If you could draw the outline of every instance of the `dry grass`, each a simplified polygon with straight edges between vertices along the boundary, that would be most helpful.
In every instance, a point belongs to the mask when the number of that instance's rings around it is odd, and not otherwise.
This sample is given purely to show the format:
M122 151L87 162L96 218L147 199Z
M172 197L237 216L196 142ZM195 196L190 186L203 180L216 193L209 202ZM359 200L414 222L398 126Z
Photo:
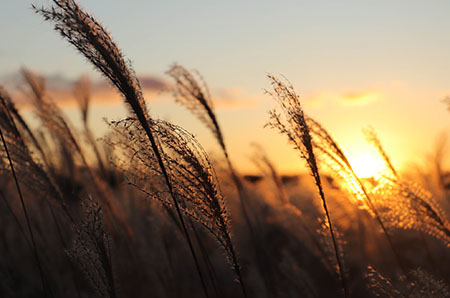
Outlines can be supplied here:
M343 291L345 298L349 296L347 281L344 272L344 268L343 261L340 255L335 231L328 208L327 200L325 197L320 174L314 151L313 142L310 127L307 123L300 102L300 98L296 93L292 85L287 85L279 79L273 76L269 75L269 79L271 80L272 90L267 92L278 102L284 114L284 118L273 109L270 113L270 120L269 125L287 136L289 141L300 153L301 158L305 160L316 185L322 202L326 217L327 222L332 240L342 284Z
M425 185L396 169L373 130L366 132L367 140L375 147L386 170L373 179L362 179L356 175L339 144L324 127L304 113L299 96L289 84L270 75L270 93L277 101L283 114L271 111L269 125L283 133L305 161L311 177L301 174L295 182L284 178L262 148L256 147L253 157L263 176L259 182L248 182L235 169L213 106L213 98L202 78L178 65L173 66L168 73L175 81L174 95L185 106L210 129L226 158L223 164L213 161L191 133L171 123L152 118L147 109L137 77L110 35L98 21L71 0L53 0L53 6L35 9L121 93L130 110L129 118L110 122L110 132L102 142L95 140L89 126L90 84L87 78L81 78L74 88L82 116L83 132L74 130L46 92L44 79L28 70L22 71L28 86L28 96L45 128L39 134L27 124L5 89L0 88L0 129L2 141L0 152L0 265L0 297L352 297L449 297L450 264L450 225L447 207L449 195L442 162L445 149L440 147L431 166L435 174L432 183ZM87 158L87 149L94 153L92 161Z

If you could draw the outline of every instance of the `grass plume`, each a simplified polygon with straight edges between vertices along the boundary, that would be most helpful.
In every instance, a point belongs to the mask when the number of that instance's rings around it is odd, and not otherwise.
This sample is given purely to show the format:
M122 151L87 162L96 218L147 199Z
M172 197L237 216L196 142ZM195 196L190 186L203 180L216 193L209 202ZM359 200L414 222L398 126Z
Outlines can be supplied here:
M208 156L202 147L197 141L194 136L182 128L165 121L154 121L152 126L160 141L159 145L163 148L164 155L162 156L171 180L177 182L174 186L174 193L183 200L183 205L180 205L182 212L189 216L202 225L212 234L224 249L245 296L247 295L237 255L231 239L230 222L225 206L225 202L221 192L217 176ZM135 186L146 194L170 208L172 204L171 199L164 195L165 190L160 188L163 183L162 173L157 165L157 160L154 152L144 145L146 141L146 136L136 119L128 119L110 123L116 134L116 139L109 139L110 145L120 149L127 158L122 161L121 167L128 175L129 183ZM153 180L154 184L148 185L148 180ZM129 164L133 160L137 161ZM158 177L159 182L155 182Z
M125 62L123 55L113 40L111 36L104 28L94 17L87 13L73 0L53 0L55 5L48 9L34 7L36 12L42 15L45 20L53 21L55 25L54 29L57 31L95 66L120 92L136 117L144 130L157 159L159 166L169 190L182 227L198 271L204 290L206 296L208 296L205 284L191 240L182 215L178 200L174 193L173 184L168 175L160 150L157 145L158 141L155 137L149 124L151 123L149 114L147 110L139 82L129 63Z
M248 213L248 207L245 201L244 187L240 178L231 161L225 141L215 113L213 104L208 87L199 74L196 76L180 65L175 64L167 73L175 80L175 97L178 102L185 106L207 126L214 135L221 148L224 155L234 183L238 191L239 198L242 206L244 217L250 229L252 229L250 219Z
M90 283L96 291L99 297L112 298L117 298L114 278L112 261L111 244L111 237L107 231L103 222L102 216L101 207L90 198L82 201L82 205L85 217L81 223L75 225L75 236L72 248L67 251L69 255L81 269Z
M284 114L284 118L274 110L270 111L270 121L268 125L288 137L289 142L299 151L301 158L305 160L319 192L328 223L340 274L342 283L342 287L345 297L349 297L347 282L344 272L343 263L341 259L332 221L328 209L327 203L323 189L318 166L314 152L312 139L309 126L305 118L303 110L300 103L300 99L291 84L287 85L279 79L271 75L268 75L272 87L271 91L267 91L278 103Z
M28 231L30 235L33 251L36 263L38 268L43 290L45 295L49 297L51 296L51 291L48 286L43 269L37 247L34 233L31 224L24 198L15 169L12 159L10 155L6 140L3 133L2 128L0 128L0 136L3 146L6 157L9 163L10 168L16 187L20 200L21 204L25 217L27 225ZM10 122L11 127L10 128L18 134L15 127L14 123L10 118L11 124ZM8 115L0 115L2 118ZM2 102L4 102L3 99L2 97Z

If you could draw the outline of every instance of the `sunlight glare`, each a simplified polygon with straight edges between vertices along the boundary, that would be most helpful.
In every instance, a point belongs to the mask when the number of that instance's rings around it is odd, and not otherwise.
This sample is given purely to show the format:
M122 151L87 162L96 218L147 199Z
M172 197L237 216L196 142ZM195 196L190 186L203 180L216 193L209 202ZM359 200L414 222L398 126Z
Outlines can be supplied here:
M374 177L378 176L380 172L384 170L384 165L382 161L373 155L369 153L365 153L355 157L356 158L349 158L349 161L352 167L356 174L360 178L367 178Z

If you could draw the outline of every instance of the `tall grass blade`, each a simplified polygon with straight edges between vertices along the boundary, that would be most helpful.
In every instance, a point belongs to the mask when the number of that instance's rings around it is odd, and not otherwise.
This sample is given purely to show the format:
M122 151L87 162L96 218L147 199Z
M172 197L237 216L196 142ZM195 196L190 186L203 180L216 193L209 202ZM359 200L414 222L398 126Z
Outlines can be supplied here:
M205 296L208 296L204 279L201 272L198 260L191 241L179 204L178 199L175 195L173 187L173 183L170 179L159 148L157 144L158 142L153 133L150 124L150 117L147 110L138 79L133 72L129 64L125 60L121 52L110 35L98 21L94 17L87 13L73 0L53 0L55 5L48 9L34 7L35 11L43 16L45 20L53 21L55 25L54 29L57 31L95 66L121 93L124 97L126 102L144 130L157 159L161 171L167 185L170 193L193 258L203 287Z
M44 274L43 268L41 262L36 244L34 233L32 229L26 206L24 200L17 176L10 156L6 141L3 134L1 127L0 129L0 135L4 149L6 153L9 163L11 170L12 175L14 179L16 187L20 200L23 212L24 212L28 230L33 248L34 255L39 272L43 290L45 295L52 296L51 291L48 287Z
M166 154L162 155L169 176L172 181L178 181L174 185L174 192L177 197L183 198L183 204L180 204L181 211L205 227L216 239L223 248L241 286L243 293L247 295L238 259L231 237L230 220L225 207L225 201L222 195L215 171L205 151L193 136L181 127L180 127L161 120L153 122L152 126L157 134L162 150ZM143 146L147 137L136 119L128 119L111 123L112 127L116 133L116 139L109 140L112 146L121 150L126 157L120 166L127 174L130 183L151 197L159 201L165 206L171 207L171 201L160 187L164 180L153 151ZM145 182L150 180L154 181L153 185ZM130 163L130 160L135 160L135 163Z
M271 75L268 75L272 87L271 91L267 91L278 103L284 114L284 118L274 110L270 111L270 121L268 125L288 137L289 142L299 151L301 157L305 160L319 192L319 193L326 216L334 248L339 271L341 278L343 292L345 297L349 297L349 292L347 280L344 273L343 262L340 255L333 225L328 208L314 151L313 142L309 126L305 118L303 110L300 103L300 99L291 85L287 85L279 79Z

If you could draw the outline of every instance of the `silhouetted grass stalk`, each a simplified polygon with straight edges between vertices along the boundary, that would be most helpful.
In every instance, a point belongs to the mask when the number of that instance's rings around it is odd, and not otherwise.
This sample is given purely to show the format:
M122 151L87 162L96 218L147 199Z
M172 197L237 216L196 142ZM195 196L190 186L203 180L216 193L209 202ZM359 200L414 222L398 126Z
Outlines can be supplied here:
M111 198L105 190L103 185L94 173L88 163L83 150L64 115L60 108L46 95L45 80L44 78L35 74L27 69L23 69L22 73L32 92L33 98L33 103L36 109L37 114L50 133L58 140L60 145L67 155L69 150L75 152L80 158L85 170L89 177L95 192L110 212L107 214L111 217L121 223L127 234L132 240L132 232L126 221L123 217L121 212L115 206ZM112 220L108 224L113 225L117 223ZM66 160L71 160L66 156ZM52 174L54 174L52 169Z
M297 208L291 201L282 182L282 180L275 167L261 146L254 144L256 151L254 156L252 160L259 169L265 174L270 176L274 183L278 192L278 196L281 206L287 210L295 215L298 219L302 227L318 250L320 255L332 271L333 266L329 259L325 251L319 241L315 233L311 229L308 224L304 220L302 211Z
M249 215L247 202L245 198L245 189L239 176L233 165L224 140L223 134L216 117L208 86L197 71L197 78L181 65L174 64L167 73L175 80L175 88L174 90L176 101L185 106L205 124L215 137L225 157L226 162L231 175L232 180L237 190L243 216L246 224L249 230L252 243L255 250L255 255L258 260L258 266L266 258L260 255L265 253L265 248L258 244L256 233ZM259 268L267 288L270 288L271 280L266 276L267 272Z
M40 154L43 161L49 170L51 168L46 155L42 147L36 138L34 134L20 114L15 106L13 102L6 93L0 85L0 91L2 99L2 104L5 110L7 110L10 114L12 120L13 116L18 123L22 127L30 138L33 144Z
M393 183L399 180L399 176L397 171L393 165L389 156L383 147L375 131L371 126L363 131L365 136L367 140L376 150L383 160L387 169L390 171L394 179ZM421 230L419 230L420 236L420 241L424 248L427 257L432 267L436 269L436 264L433 258L431 251L424 234L426 234Z
M345 297L349 297L348 287L343 268L343 263L340 256L337 242L333 224L331 219L322 185L317 163L314 153L312 140L309 127L306 121L299 99L292 85L286 85L279 79L269 74L268 77L271 81L272 91L267 91L279 104L284 113L285 122L275 110L270 111L271 121L269 124L272 128L278 129L281 133L286 135L290 141L300 153L302 158L306 161L311 174L317 187L325 213L334 248L335 253L338 265L339 273L341 277L342 287Z
M234 270L238 281L242 280L240 266L231 239L230 222L216 173L208 156L194 136L182 128L162 120L152 121L154 131L160 141L160 145L166 149L162 157L165 162L170 180L178 182L173 185L175 195L183 199L180 203L180 208L182 212L202 225L211 233L226 251L228 259ZM109 139L109 145L123 151L126 158L120 167L124 170L127 176L129 183L148 196L158 201L168 208L172 207L171 199L162 194L157 185L164 182L160 169L156 163L154 152L147 147L141 145L146 143L147 136L135 118L128 118L123 120L110 122L115 134L115 139ZM136 164L130 167L129 160L136 160ZM244 284L240 284L244 295L246 294ZM153 184L144 183L150 179L154 180Z
M30 248L32 250L34 249L29 239L26 235L25 231L17 216L12 209L2 190L0 188L0 197L1 199L4 203L5 204L8 211L10 213L19 229L21 234L22 234L27 244Z
M87 140L89 144L92 148L96 157L99 169L104 179L107 179L107 175L106 170L103 159L93 134L88 124L89 106L90 101L91 97L91 85L90 81L87 76L82 76L76 83L74 91L74 94L79 104L82 117L83 126Z
M311 118L307 117L306 121L311 128L311 132L313 136L313 145L323 154L328 158L328 162L337 166L337 174L343 176L347 183L357 190L353 190L358 198L361 198L373 215L380 226L393 253L395 259L403 273L407 274L408 271L406 270L401 257L396 248L392 240L392 238L370 196L366 188L359 177L356 174L347 158L342 150L335 140L331 136L318 122Z
M59 33L81 53L104 75L114 84L122 94L144 130L149 140L166 183L171 196L192 255L198 273L200 278L205 296L209 296L196 254L193 247L192 242L180 209L179 203L174 193L172 182L170 179L163 161L158 143L149 124L150 118L148 114L140 87L139 82L129 66L125 61L121 52L110 35L95 18L81 9L75 1L71 0L54 0L53 2L56 6L51 7L51 9L39 8L34 7L35 11L43 16L45 20L50 20L56 23L55 28Z
M33 248L34 255L39 272L43 290L46 296L52 293L51 292L46 285L43 268L42 267L38 252L34 235L31 225L27 210L22 193L14 168L4 136L1 127L0 130L0 136L8 159L12 174L17 190L26 221L28 230L30 234L31 241Z
M215 136L224 155L234 183L238 191L238 194L245 220L250 229L253 229L248 213L247 206L245 199L244 187L240 178L231 161L221 128L220 127L215 114L213 105L207 85L201 78L199 74L197 73L204 86L200 85L192 74L186 69L180 65L174 65L167 73L175 80L176 84L175 94L177 101L184 105L196 115L201 121L205 123Z

